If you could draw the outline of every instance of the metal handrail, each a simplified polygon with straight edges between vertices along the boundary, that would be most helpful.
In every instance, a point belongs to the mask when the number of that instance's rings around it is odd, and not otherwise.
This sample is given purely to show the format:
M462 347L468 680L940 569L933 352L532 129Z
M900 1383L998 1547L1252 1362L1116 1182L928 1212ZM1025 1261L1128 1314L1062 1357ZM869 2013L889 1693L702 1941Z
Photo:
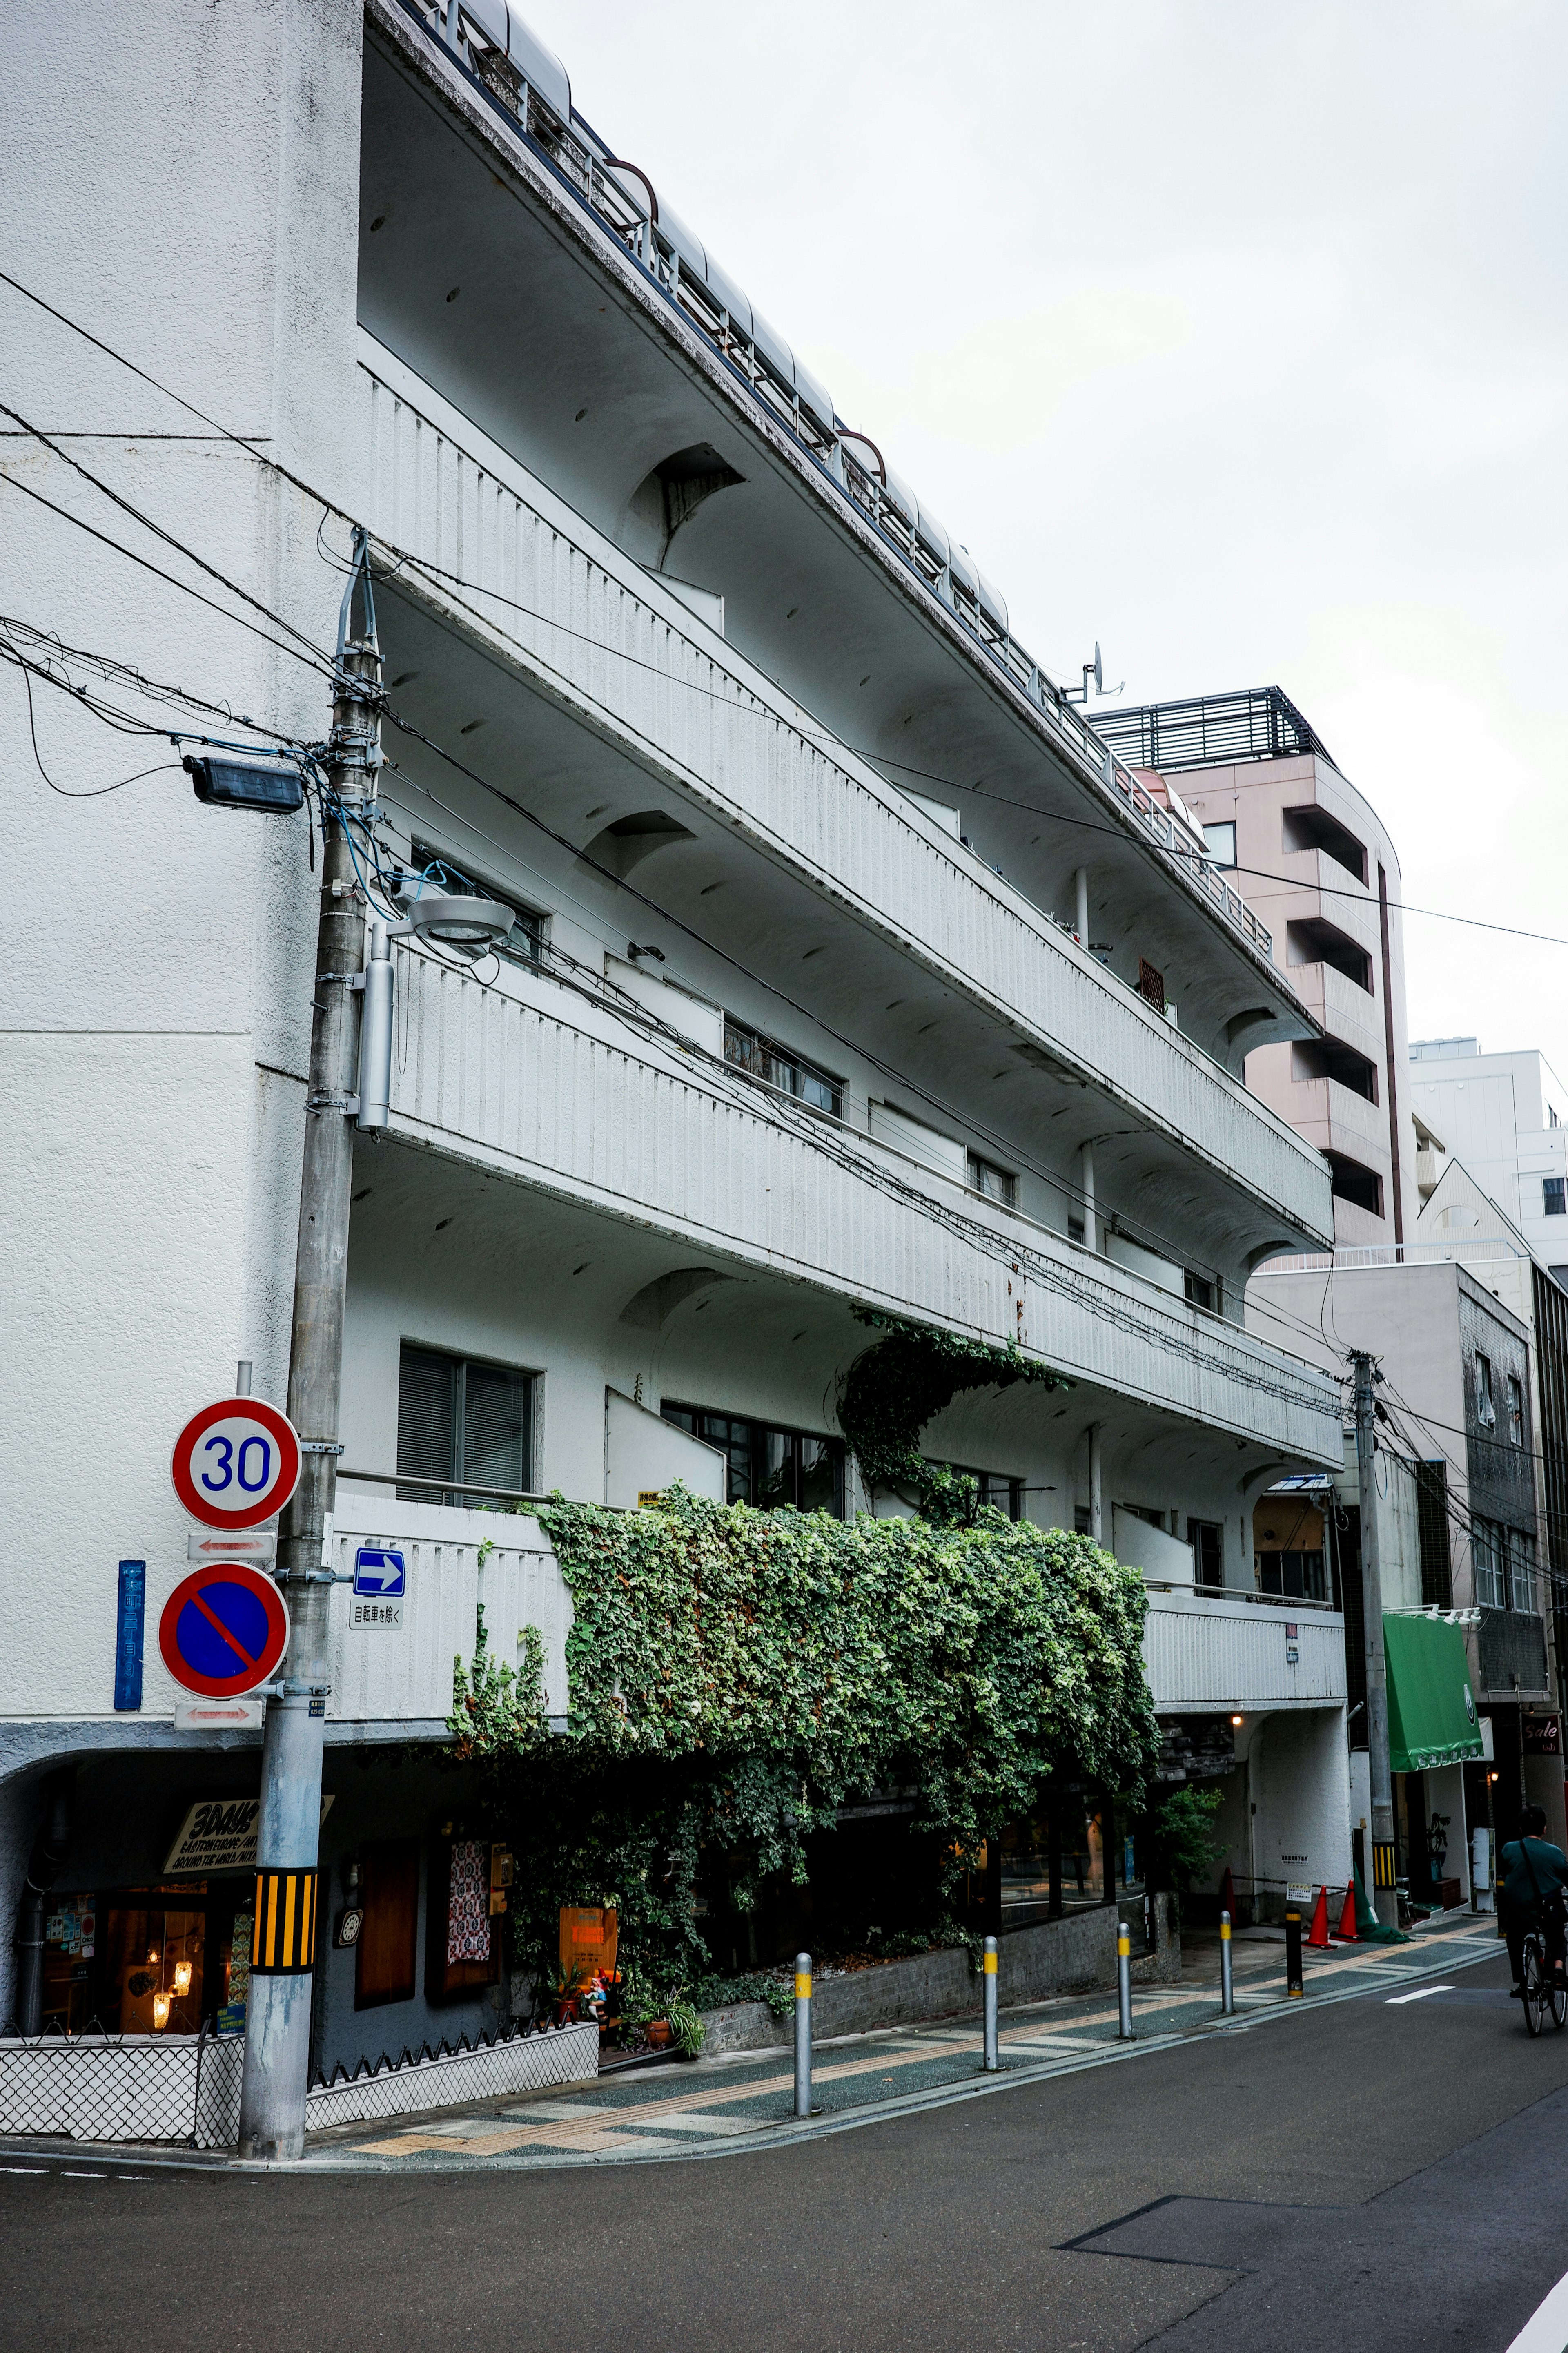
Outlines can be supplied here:
M942 604L982 651L1114 794L1175 867L1268 963L1274 962L1273 938L1200 845L1181 839L1174 822L1082 719L1035 659L984 612L981 601L903 518L877 474L851 454L848 442L864 439L834 417L818 419L752 335L735 321L712 287L683 269L678 248L658 224L654 201L642 212L611 174L611 150L597 151L579 131L580 117L564 124L525 79L520 80L516 111L441 38L433 0L399 0L404 10L429 34L434 12L442 52L514 135L519 135L629 255L802 446L842 496L864 514L889 547Z

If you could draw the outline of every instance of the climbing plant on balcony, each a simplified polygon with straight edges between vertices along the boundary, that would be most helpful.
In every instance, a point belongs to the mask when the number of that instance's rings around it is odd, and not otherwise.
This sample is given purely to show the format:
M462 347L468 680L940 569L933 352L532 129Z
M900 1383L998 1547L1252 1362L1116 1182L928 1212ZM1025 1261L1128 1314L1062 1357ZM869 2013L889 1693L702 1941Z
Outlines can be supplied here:
M918 1506L923 1517L938 1525L973 1520L977 1506L976 1481L925 1461L918 1444L923 1428L961 1390L985 1388L1005 1388L1019 1383L1068 1388L1074 1384L1051 1368L1026 1357L1016 1345L1001 1347L861 1307L855 1311L860 1321L887 1334L858 1357L846 1375L837 1411L841 1428L868 1486L895 1490Z
M722 1506L675 1486L658 1507L629 1513L556 1499L539 1511L575 1605L567 1653L571 1708L565 1737L545 1735L534 1651L520 1681L479 1650L470 1668L458 1662L451 1728L456 1754L489 1768L489 1801L518 1853L515 1932L519 1958L532 1961L552 1947L560 1904L616 1899L627 1941L676 1976L695 1974L706 1960L694 1894L701 1849L723 1852L736 1908L747 1910L769 1873L805 1877L805 1840L856 1793L894 1785L912 1796L915 1831L939 1833L955 1880L964 1853L1031 1807L1045 1777L1064 1768L1120 1788L1137 1788L1152 1767L1158 1743L1142 1660L1143 1581L1083 1536L1011 1522L989 1510L963 1527Z

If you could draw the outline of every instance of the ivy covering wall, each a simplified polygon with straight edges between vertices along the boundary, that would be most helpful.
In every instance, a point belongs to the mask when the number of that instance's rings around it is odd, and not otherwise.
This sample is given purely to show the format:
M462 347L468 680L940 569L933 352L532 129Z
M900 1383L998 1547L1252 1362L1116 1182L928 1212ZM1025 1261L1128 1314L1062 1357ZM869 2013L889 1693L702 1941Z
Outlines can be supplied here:
M1021 1383L1069 1389L1073 1382L1011 1345L1004 1348L859 1307L858 1320L888 1335L859 1356L846 1375L838 1409L840 1426L868 1487L889 1489L917 1506L924 1517L940 1524L973 1519L978 1497L974 1480L927 1461L919 1447L922 1430L960 1391L983 1388L1006 1388Z
M1143 1581L1083 1536L1016 1524L990 1510L960 1526L722 1506L674 1487L659 1507L630 1513L557 1500L539 1510L576 1609L567 1651L571 1711L566 1736L547 1735L541 1712L538 1647L528 1649L520 1678L480 1651L469 1668L458 1662L451 1726L457 1756L486 1767L497 1828L519 1854L513 1930L518 1960L535 1967L552 1953L561 1904L615 1899L627 1947L668 1984L696 1977L707 1963L695 1895L701 1851L722 1852L732 1902L745 1910L767 1873L805 1874L805 1841L854 1795L890 1786L913 1794L915 1829L939 1833L952 1862L1032 1807L1046 1776L1061 1769L1122 1789L1140 1788L1159 1744L1142 1661Z

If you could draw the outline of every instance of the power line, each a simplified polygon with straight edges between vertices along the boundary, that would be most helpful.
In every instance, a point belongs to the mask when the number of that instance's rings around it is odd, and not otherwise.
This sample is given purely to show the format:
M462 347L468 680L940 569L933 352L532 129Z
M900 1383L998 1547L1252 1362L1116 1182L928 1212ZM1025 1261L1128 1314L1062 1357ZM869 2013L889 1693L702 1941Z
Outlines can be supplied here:
M0 269L0 280L104 354L210 427L215 433L276 473L330 514L355 528L363 528L351 513L256 444L256 438L239 436L47 301L9 273ZM880 763L952 790L969 793L1001 806L1011 807L1046 821L1099 833L1123 842L1130 838L1123 828L1087 818L1073 818L1040 809L1036 805L984 790L984 785L970 785L896 759L892 755L844 744L826 731L803 720L800 732L815 735L819 742L835 744L873 764ZM722 702L738 712L746 708L727 696L678 678L557 621L545 615L447 572L430 560L404 550L375 533L369 533L399 564L413 564L437 578L446 578L475 594L510 605L547 626L582 638L603 653L653 670L663 681ZM1389 902L1394 911L1488 930L1543 944L1568 946L1568 937L1544 934L1398 901ZM1266 870L1239 866L1226 870L1300 888L1298 880ZM1365 906L1369 894L1341 886L1312 885L1318 895L1345 896ZM1171 854L1201 865L1207 862L1194 846L1191 852L1173 847ZM787 691L777 681L770 681L782 694Z

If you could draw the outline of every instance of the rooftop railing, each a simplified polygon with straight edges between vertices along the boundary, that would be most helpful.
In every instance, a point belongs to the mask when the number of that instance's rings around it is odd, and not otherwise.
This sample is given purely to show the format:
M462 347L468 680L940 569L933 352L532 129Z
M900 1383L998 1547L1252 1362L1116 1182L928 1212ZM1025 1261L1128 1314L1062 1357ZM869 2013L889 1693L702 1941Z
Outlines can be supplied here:
M680 223L660 211L651 185L638 170L618 160L574 111L567 121L512 64L489 50L459 9L458 38L446 37L447 8L437 0L397 0L404 11L435 39L500 121L534 153L698 332L775 422L784 426L883 543L944 607L986 659L1041 714L1058 739L1091 771L1175 868L1266 962L1274 962L1272 937L1196 838L1148 792L1009 631L1005 603L906 488L888 473L872 444L843 423L823 388ZM641 182L647 200L639 203L627 184Z

